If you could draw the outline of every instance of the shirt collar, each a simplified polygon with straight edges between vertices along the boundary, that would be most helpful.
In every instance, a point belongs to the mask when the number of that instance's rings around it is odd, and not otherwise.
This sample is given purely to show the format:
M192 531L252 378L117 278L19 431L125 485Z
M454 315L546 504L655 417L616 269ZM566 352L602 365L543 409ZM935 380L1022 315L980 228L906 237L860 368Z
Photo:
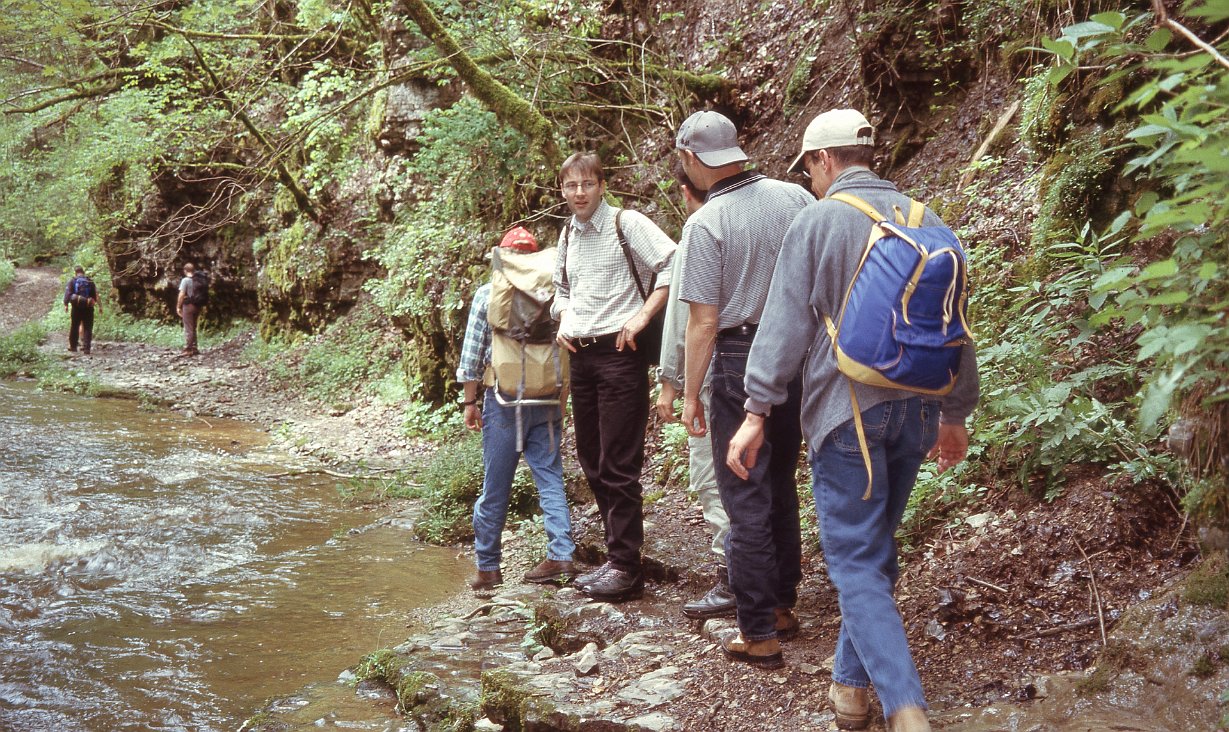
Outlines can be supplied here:
M722 194L741 187L765 176L753 170L746 170L722 179L713 185L710 189L706 197L705 202L710 201Z
M613 208L603 199L595 210L593 214L587 222L582 222L574 214L572 217L572 226L578 232L585 232L591 229L599 233L605 231L607 223L613 219Z

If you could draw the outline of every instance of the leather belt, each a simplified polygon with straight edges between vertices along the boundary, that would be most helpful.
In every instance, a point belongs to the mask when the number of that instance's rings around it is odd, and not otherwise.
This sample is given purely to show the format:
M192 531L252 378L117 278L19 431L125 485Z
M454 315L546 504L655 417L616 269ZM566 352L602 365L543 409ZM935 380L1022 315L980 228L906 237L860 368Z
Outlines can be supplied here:
M586 348L596 345L605 345L614 346L617 340L618 332L591 337L578 337L572 339L572 343L578 348Z
M745 323L740 325L719 330L716 336L721 337L754 336L758 328L758 323Z

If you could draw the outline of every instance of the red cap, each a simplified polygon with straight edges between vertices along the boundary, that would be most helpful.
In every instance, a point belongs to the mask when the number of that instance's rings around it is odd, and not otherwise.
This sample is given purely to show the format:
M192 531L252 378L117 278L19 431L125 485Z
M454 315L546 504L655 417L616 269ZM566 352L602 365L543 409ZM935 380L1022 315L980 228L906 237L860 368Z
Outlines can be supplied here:
M521 226L517 226L507 232L504 236L500 243L500 247L522 252L535 252L539 249L537 241L531 232Z

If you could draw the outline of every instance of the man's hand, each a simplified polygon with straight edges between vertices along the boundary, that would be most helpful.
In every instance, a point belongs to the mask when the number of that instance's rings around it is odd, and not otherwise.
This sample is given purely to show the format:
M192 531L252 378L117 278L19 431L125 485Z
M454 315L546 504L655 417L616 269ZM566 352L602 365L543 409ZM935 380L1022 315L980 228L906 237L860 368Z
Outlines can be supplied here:
M667 382L662 382L659 396L656 403L656 408L659 418L665 423L679 421L674 411L674 402L677 397L677 391L671 383Z
M929 459L935 459L940 473L960 463L967 455L969 435L966 427L962 424L946 424L940 423L937 442L928 455Z
M684 401L683 417L682 421L689 434L694 437L701 437L707 434L706 420L703 406L698 399L688 398Z
M621 351L625 345L630 346L634 352L637 348L635 341L635 336L645 328L649 321L649 317L643 314L643 312L639 312L627 321L619 332L616 339L616 350Z
M482 429L483 423L481 412L477 404L469 404L464 407L464 421L466 428L472 431L478 431Z
M764 418L758 415L747 414L742 424L730 442L726 457L726 465L733 473L743 480L747 480L749 476L749 469L753 468L757 461L758 451L762 445L764 440L763 428Z
M570 319L570 310L563 310L560 314L560 324L557 332L556 343L561 347L575 353L577 349L572 342L573 338Z

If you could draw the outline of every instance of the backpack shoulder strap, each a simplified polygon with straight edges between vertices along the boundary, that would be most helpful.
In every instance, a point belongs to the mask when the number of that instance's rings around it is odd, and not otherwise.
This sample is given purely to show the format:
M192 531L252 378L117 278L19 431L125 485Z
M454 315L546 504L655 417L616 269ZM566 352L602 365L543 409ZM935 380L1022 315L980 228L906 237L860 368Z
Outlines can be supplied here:
M628 242L621 228L621 217L624 210L621 208L616 211L615 218L615 226L617 237L626 259L632 278L636 285L637 290L641 296L643 300L647 301L649 295L645 290L636 270Z
M840 201L856 208L861 211L876 222L882 222L887 219L873 207L861 198L850 194L842 193L836 193L827 197L835 200Z
M922 223L926 210L925 205L915 199L910 199L910 210L906 225L912 228L920 227Z

